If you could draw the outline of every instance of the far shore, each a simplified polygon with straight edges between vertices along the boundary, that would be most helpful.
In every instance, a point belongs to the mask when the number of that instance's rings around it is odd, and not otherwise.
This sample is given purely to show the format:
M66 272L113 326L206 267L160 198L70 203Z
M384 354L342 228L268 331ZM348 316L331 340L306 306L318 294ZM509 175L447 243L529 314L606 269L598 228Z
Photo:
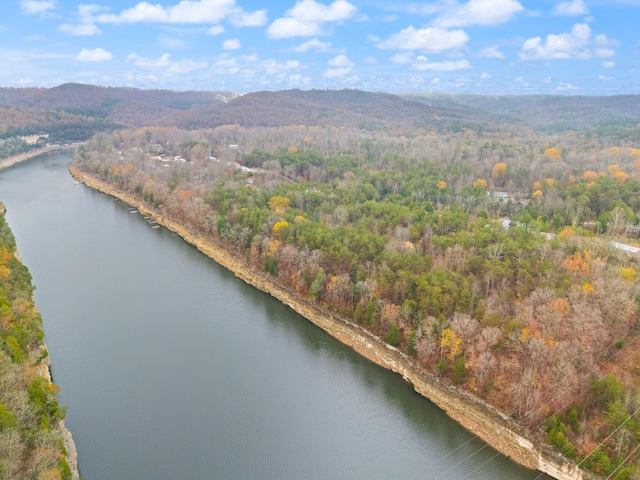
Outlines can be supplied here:
M349 320L328 313L283 286L263 272L258 271L217 241L202 236L191 231L161 212L154 209L140 199L119 190L71 165L69 171L74 179L94 189L114 197L138 209L141 214L152 218L159 224L176 233L203 253L233 273L243 281L273 296L311 322L373 362L400 375L413 386L416 392L433 402L464 427L502 453L524 466L545 473L558 480L586 480L598 478L582 469L526 430L504 414L470 393L456 388L421 368L409 357Z
M27 160L48 152L59 150L66 150L75 148L75 145L71 144L72 145L49 145L45 147L25 152L2 159L0 159L0 170L2 170L16 164Z

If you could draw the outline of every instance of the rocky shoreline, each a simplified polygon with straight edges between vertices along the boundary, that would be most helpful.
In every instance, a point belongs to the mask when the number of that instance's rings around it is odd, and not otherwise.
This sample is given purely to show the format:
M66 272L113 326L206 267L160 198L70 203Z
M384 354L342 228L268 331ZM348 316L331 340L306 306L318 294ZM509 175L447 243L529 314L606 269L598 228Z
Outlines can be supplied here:
M71 470L72 480L78 480L81 478L79 473L77 449L71 432L62 419L56 427L64 444L66 455L66 460ZM59 146L47 147L7 158L0 162L0 170L47 152L54 150L58 150L64 148ZM52 383L50 359L47 355L38 366L38 375L42 376ZM0 201L0 215L4 216L6 212L6 206ZM21 262L20 253L16 250L16 257ZM44 342L41 347L48 350Z
M232 272L245 282L273 296L313 323L376 364L399 374L414 387L415 391L434 403L465 428L482 439L497 450L524 466L547 474L559 480L589 480L598 478L583 470L544 443L541 439L533 438L530 433L507 416L471 394L446 383L418 366L412 359L354 323L323 311L276 282L265 273L254 269L240 257L229 251L225 246L192 232L166 215L151 208L140 199L115 189L110 185L79 170L73 164L69 169L74 179L137 208L141 214L151 217L159 224L176 233L203 253Z
M80 476L78 466L78 459L77 450L71 433L62 419L56 427L59 432L65 447L66 455L66 461L70 468L72 476L71 475L72 480L79 480ZM51 383L53 383L50 366L50 360L47 355L40 363L38 366L38 374L47 379ZM47 350L46 344L43 344L43 348Z

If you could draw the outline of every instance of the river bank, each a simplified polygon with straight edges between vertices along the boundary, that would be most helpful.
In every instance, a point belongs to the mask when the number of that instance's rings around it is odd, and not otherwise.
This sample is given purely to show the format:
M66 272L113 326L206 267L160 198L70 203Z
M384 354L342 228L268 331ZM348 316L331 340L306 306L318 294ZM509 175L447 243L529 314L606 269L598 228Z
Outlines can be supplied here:
M74 178L90 187L115 197L137 208L141 214L151 217L158 223L177 233L186 241L223 266L247 283L273 296L313 323L375 363L402 375L413 386L416 391L443 409L451 417L503 453L529 468L539 470L559 479L573 479L592 478L543 444L539 439L535 439L506 416L468 393L457 389L443 382L421 369L407 356L347 320L328 314L277 283L263 272L255 269L221 245L188 230L165 215L152 209L139 199L116 190L111 186L85 174L73 166L69 168Z
M0 159L0 170L2 170L16 164L46 153L53 151L69 149L74 149L76 145L49 145L49 146L15 155L4 159Z
M30 328L35 329L38 340L31 344L25 357L30 359L29 366L15 369L15 374L21 384L28 380L33 380L34 376L45 380L47 387L53 391L57 388L53 383L50 360L47 347L42 337L42 326L40 322L29 324L26 316L21 320L25 322L22 331L26 334ZM68 472L72 480L78 480L80 476L78 468L76 447L72 435L63 420L56 420L51 431L46 435L62 448L58 454L64 457L66 464L64 468L68 467ZM26 461L23 457L19 462L25 470L33 468L37 469L36 465L31 465L31 460ZM6 206L0 201L0 217L4 217L6 213ZM22 263L17 247L13 253L18 262ZM25 422L18 426L27 430L29 428ZM3 462L0 462L0 470L5 473ZM35 306L30 305L36 313ZM9 320L9 326L13 320ZM5 322L4 327L8 326Z

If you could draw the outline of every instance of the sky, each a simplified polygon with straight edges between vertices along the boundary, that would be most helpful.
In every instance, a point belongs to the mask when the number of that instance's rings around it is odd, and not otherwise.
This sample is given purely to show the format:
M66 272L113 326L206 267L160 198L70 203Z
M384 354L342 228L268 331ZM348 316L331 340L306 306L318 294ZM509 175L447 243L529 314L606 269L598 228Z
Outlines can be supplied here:
M424 2L377 0L275 0L266 3L252 0L105 0L85 3L69 0L2 0L0 19L0 87L53 87L67 82L148 89L250 92L289 89L359 89L378 92L429 92L483 94L523 94L600 95L640 94L640 0L440 0Z

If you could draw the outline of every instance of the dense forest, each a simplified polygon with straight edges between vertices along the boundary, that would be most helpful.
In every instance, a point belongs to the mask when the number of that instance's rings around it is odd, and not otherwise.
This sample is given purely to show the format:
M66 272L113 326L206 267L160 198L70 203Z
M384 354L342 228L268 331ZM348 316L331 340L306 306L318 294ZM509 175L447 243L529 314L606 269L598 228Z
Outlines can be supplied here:
M58 404L56 397L58 387L52 383L48 372L47 353L43 341L42 320L33 303L33 287L29 272L16 256L15 240L4 218L4 205L0 203L0 478L15 479L69 479L73 476L66 458L67 454L60 422L64 418L66 409Z
M505 412L584 467L608 478L635 478L640 424L637 417L640 374L637 312L640 305L638 246L640 195L640 149L633 145L639 128L628 137L608 136L598 131L572 131L550 135L478 134L471 130L445 134L434 131L412 136L379 134L356 128L294 126L274 128L229 126L190 131L173 128L130 129L97 136L77 151L77 166L140 198L188 227L221 242L281 284L324 309L364 327L415 359L423 368L480 397Z
M495 406L582 467L606 478L639 479L640 421L640 349L638 316L640 293L640 96L602 97L394 95L351 90L260 92L239 96L226 92L171 92L64 85L55 89L0 89L0 130L6 141L29 132L64 135L64 122L46 124L46 119L59 118L88 127L77 139L90 139L76 151L76 166L138 197L152 207L227 248L302 299L366 329L413 359L423 369Z
M535 95L513 96L487 96L428 94L398 95L347 90L292 90L276 92L257 92L241 95L226 91L214 92L144 90L73 84L65 84L52 88L0 88L0 141L27 135L49 134L49 142L68 142L85 140L97 132L108 132L125 127L164 126L193 130L236 124L246 128L297 125L352 128L389 135L414 135L433 130L444 133L468 130L484 133L512 131L522 135L528 132L552 133L580 128L626 136L633 133L633 129L640 119L640 94L611 97L568 97Z

